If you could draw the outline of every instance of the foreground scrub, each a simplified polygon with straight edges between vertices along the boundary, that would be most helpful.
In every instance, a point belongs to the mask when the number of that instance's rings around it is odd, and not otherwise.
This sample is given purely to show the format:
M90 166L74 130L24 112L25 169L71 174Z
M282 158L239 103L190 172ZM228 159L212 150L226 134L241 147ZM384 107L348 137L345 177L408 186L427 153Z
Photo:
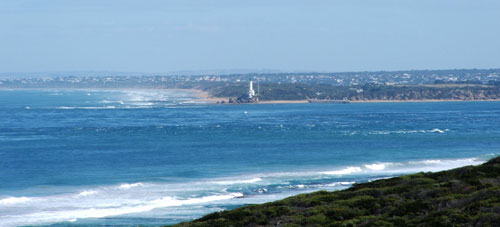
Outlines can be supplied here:
M278 201L264 204L244 207L233 210L210 214L193 222L183 223L177 226L325 226L472 226L500 226L500 156L478 166L470 166L434 173L421 173L388 179L379 180L368 183L357 184L350 188L342 191L331 192L321 191L309 194L303 194Z

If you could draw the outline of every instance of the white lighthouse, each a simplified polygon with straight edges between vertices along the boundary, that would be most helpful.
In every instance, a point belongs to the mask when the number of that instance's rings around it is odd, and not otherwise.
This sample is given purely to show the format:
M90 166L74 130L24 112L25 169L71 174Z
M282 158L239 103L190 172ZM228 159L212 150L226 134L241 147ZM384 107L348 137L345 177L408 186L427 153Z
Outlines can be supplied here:
M249 87L248 95L249 99L251 99L255 96L255 92L253 88L253 82L250 78Z

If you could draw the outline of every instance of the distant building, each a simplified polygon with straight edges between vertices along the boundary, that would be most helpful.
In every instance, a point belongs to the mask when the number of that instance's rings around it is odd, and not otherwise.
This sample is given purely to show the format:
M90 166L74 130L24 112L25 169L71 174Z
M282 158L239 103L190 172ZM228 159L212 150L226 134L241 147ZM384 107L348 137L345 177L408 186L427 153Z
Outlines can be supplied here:
M250 78L248 93L240 96L236 99L236 103L255 103L259 101L258 94L256 94L254 89L253 88L253 82ZM233 103L235 101L231 100L230 99L229 103Z
M249 90L248 95L249 99L251 99L255 96L255 92L253 88L253 82L250 78L249 86Z

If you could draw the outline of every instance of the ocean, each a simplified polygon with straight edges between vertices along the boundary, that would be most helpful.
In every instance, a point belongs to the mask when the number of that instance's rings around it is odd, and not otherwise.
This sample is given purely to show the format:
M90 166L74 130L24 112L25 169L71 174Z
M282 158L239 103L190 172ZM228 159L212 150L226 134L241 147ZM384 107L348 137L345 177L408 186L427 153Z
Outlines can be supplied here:
M191 92L178 90L0 90L0 226L155 226L191 220L212 212L235 208L243 205L268 202L298 194L320 190L340 190L359 183L424 171L438 171L468 165L476 165L500 154L500 102L443 102L393 103L213 105L198 101Z

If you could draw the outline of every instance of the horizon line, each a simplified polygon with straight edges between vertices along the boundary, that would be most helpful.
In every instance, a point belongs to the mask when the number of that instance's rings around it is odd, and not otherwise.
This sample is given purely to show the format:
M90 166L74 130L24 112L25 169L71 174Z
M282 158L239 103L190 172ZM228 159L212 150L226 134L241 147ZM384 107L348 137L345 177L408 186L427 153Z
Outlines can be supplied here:
M180 70L159 72L133 71L107 70L65 70L43 71L27 71L5 72L0 72L0 75L7 76L4 74L53 74L76 73L97 73L130 74L149 74L149 76L192 76L212 74L213 75L234 75L257 74L278 74L297 73L301 74L306 73L356 73L379 72L400 72L423 71L437 71L460 70L466 70L470 71L477 70L500 70L500 68L491 67L489 68L452 68L430 69L406 69L384 70L362 70L340 71L312 70L290 70L268 69L258 69L254 70L250 69L217 69L195 70Z

